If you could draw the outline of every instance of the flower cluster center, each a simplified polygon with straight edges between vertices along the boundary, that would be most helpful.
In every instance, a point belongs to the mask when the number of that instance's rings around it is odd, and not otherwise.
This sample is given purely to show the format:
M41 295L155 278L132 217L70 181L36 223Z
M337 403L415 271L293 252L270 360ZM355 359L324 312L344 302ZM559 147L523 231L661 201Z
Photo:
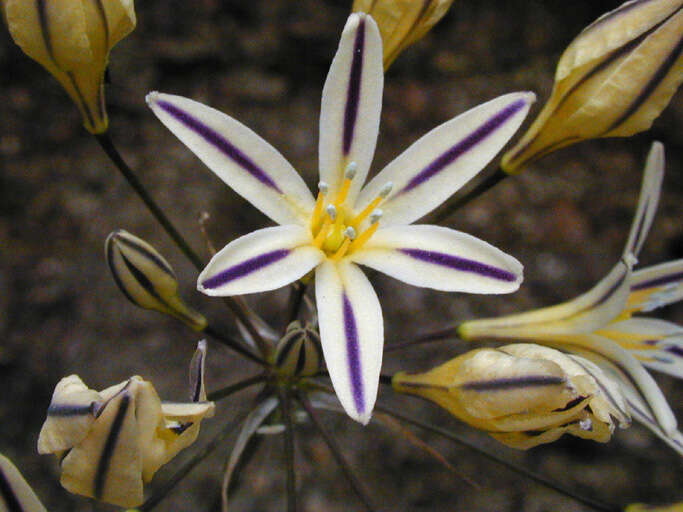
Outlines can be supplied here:
M356 173L357 166L355 162L350 162L346 167L342 186L334 198L328 198L329 185L321 181L319 185L319 192L313 212L310 227L314 239L313 244L325 252L328 257L335 261L361 248L372 236L378 228L378 222L383 212L377 208L390 192L392 187L391 182L384 186L376 198L357 214L346 204L349 190ZM371 224L364 231L360 232L360 226L367 218Z

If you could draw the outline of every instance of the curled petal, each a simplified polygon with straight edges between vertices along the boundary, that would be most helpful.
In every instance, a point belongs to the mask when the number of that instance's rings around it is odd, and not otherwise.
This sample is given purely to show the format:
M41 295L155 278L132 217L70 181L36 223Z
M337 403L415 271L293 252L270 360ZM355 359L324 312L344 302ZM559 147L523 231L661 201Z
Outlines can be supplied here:
M356 165L356 173L348 193L349 204L353 204L369 170L374 154L378 134L383 91L382 44L378 28L373 18L362 13L349 16L341 38L340 44L332 63L323 89L320 122L319 160L320 178L330 186L330 193L333 198L341 188L347 166L354 161Z
M683 297L683 259L674 261L646 268L634 272L630 280L631 290L626 307L626 312L630 314L636 312L648 312L663 306L680 301Z
M409 224L433 210L460 188L485 167L510 139L522 122L535 98L533 93L524 92L504 95L472 109L437 127L418 140L394 160L364 187L357 200L356 209L360 211L378 196L381 190L389 182L393 183L392 191L381 207L383 211L382 225Z
M322 261L324 257L323 252L313 246L310 230L301 226L290 225L261 229L234 240L214 256L198 278L198 289L208 295L222 296L260 292L279 288L302 277Z
M10 460L0 453L0 506L0 510L11 512L48 512L42 504L33 490Z
M313 197L301 177L279 152L247 127L225 114L195 101L179 96L153 92L147 95L147 103L160 120L222 180L266 215L279 224L304 224L313 208Z
M343 261L336 263L328 261L316 268L316 298L318 310L322 347L331 380L339 400L349 416L365 425L370 419L376 398L382 359L383 339L383 323L381 310L378 299L371 285L363 273L356 265Z
M352 254L351 260L370 267L413 285L447 291L463 291L473 293L507 293L517 290L522 280L522 265L515 259L487 243L469 235L443 227L427 225L416 225L412 226L395 226L379 229L362 249Z

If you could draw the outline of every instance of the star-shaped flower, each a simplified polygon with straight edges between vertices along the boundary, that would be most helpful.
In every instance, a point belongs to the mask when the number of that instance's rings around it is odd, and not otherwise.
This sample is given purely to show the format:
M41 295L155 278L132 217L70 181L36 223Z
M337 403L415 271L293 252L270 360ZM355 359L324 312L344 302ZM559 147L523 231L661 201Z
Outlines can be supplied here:
M369 170L377 141L383 88L382 45L378 27L370 16L360 13L349 16L323 90L319 146L320 184L316 200L302 179L280 153L246 127L225 114L188 99L154 92L147 96L148 103L160 120L227 184L281 226L260 229L231 242L213 258L198 278L198 289L208 295L223 296L260 292L285 286L315 270L316 296L323 352L334 388L348 415L364 424L369 421L376 397L383 350L383 325L381 308L373 287L356 264L366 265L413 285L443 290L483 293L505 293L517 290L522 279L522 266L518 261L479 239L444 227L410 224L431 211L478 173L496 155L521 124L535 96L527 92L504 95L467 112L432 130L400 155L361 189Z

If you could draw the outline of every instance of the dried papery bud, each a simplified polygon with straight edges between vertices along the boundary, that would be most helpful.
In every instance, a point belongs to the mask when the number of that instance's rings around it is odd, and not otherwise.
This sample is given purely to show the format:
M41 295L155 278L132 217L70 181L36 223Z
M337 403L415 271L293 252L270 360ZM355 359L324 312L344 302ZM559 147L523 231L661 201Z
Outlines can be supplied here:
M683 57L681 53L683 45L683 16L681 0L632 0L601 17L581 32L565 51L558 64L555 77L555 84L550 98L539 115L521 140L503 156L501 166L507 173L515 173L531 162L555 150L585 139L607 137L626 137L648 129L669 102L683 80Z
M207 325L206 319L199 313L188 307L178 296L178 282L171 266L153 247L143 240L123 230L119 230L110 234L105 243L105 256L116 283L127 298L136 305L142 308L154 310L175 317L197 331L202 331Z
M33 490L10 460L0 454L0 511L7 512L19 511L34 512L46 512L45 508L40 501Z
M596 366L585 360L574 359L556 350L532 344L516 344L494 349L482 349L471 351L425 373L412 375L401 372L396 374L391 381L397 392L414 394L435 402L463 421L488 433L500 441L514 448L525 449L555 440L565 433L602 442L608 441L614 428L613 416L625 428L631 421L618 389ZM604 393L603 389L610 389L610 394Z
M103 81L111 48L135 28L136 22L133 0L100 0L96 2L83 0L2 0L0 6L12 37L27 55L45 67L61 84L78 107L82 115L85 128L92 133L101 133L107 130L108 122L103 92Z
M385 71L400 53L406 48L420 39L444 16L454 0L354 0L352 12L365 12L374 18L379 28L382 38L384 55L383 57Z
M214 402L162 403L152 384L136 376L100 392L88 389L76 375L62 379L56 388L38 442L39 453L54 453L59 457L62 472L61 484L69 491L123 507L135 507L143 502L143 484L150 481L161 466L169 461L181 450L197 440L201 419L213 415Z
M289 325L287 331L277 345L275 359L275 363L281 373L290 376L309 376L314 375L320 371L320 365L323 358L319 334L311 325L302 326L297 320Z

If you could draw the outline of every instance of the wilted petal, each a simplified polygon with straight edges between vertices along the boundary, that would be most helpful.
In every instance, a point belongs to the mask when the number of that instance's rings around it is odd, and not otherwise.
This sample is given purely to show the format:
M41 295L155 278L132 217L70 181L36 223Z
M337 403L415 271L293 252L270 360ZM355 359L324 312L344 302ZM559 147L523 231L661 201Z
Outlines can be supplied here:
M409 224L433 210L485 167L509 140L521 124L535 98L534 93L513 93L502 96L472 109L437 127L418 140L393 161L363 188L356 203L356 210L360 211L379 195L381 189L389 182L394 183L391 193L381 206L383 213L381 222L383 226L395 224Z
M683 299L683 259L678 260L642 269L633 273L630 280L631 290L625 310L627 313L642 312L648 312L663 306L677 302Z
M629 136L649 128L654 120L668 104L682 80L683 18L680 0L629 1L615 11L605 15L579 35L565 52L558 65L555 85L550 98L538 117L518 144L504 156L501 165L508 172L516 172L526 164L557 149L587 138L619 136Z
M187 98L155 92L147 94L147 103L160 120L222 180L261 211L279 224L304 224L313 208L313 197L301 177L278 151L247 127L222 112Z
M376 398L382 359L383 339L383 319L378 299L370 283L360 269L352 263L344 262L335 263L327 261L316 269L316 298L318 310L322 346L330 377L338 398L349 416L363 424L369 423Z
M364 14L352 14L348 19L341 37L340 44L331 66L323 89L320 122L319 163L320 179L329 185L331 197L335 196L342 184L347 166L353 161L356 165L356 176L353 180L348 195L348 202L352 205L368 172L374 154L379 127L383 88L382 43L376 23L372 18Z
M204 380L205 370L205 364L207 349L207 344L206 340L201 340L199 342L190 364L189 380L190 382L190 400L193 402L207 401L207 397Z
M515 259L489 244L469 235L443 227L427 225L415 225L413 226L395 226L379 229L362 249L352 254L350 258L354 262L366 265L412 285L447 291L462 291L472 293L508 293L516 290L522 280L522 265Z
M629 351L644 365L649 368L669 374L675 377L683 379L683 327L663 320L647 318L633 318L613 323L600 330L596 334L610 339L617 343L623 348Z
M324 257L324 253L312 245L311 230L300 226L290 225L262 229L243 236L231 242L214 256L198 278L198 289L208 295L224 296L260 292L279 288L302 277L322 261Z
M0 454L0 510L11 512L47 512L33 490L10 460Z

